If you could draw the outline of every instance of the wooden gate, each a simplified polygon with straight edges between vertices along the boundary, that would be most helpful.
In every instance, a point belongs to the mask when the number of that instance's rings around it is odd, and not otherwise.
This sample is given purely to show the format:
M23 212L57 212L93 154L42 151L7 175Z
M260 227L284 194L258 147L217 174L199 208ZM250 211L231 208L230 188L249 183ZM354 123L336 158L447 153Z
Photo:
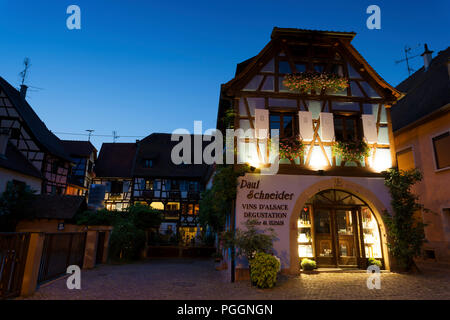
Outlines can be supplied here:
M45 236L42 255L39 272L38 281L39 284L45 281L53 279L61 275L66 273L67 267L70 265L77 265L82 269L85 249L86 235L85 231L78 233L47 233Z
M96 264L102 264L103 262L103 258L105 242L105 238L106 232L98 232L98 237L96 255Z
M25 267L30 237L30 233L0 233L0 299L12 298L20 295L22 283Z

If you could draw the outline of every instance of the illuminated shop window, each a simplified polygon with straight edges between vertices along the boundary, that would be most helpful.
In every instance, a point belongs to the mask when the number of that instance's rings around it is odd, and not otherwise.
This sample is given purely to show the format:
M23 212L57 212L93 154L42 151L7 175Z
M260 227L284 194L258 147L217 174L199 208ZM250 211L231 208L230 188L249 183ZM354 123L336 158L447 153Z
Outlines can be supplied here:
M313 257L312 237L311 228L311 218L309 206L305 206L300 213L299 218L297 223L298 229L298 236L297 240L298 244L298 253L300 258L307 257Z
M365 207L361 207L362 218L362 222L364 241L366 258L382 258L381 246L380 233L379 235L378 225L373 214L372 213L369 208Z

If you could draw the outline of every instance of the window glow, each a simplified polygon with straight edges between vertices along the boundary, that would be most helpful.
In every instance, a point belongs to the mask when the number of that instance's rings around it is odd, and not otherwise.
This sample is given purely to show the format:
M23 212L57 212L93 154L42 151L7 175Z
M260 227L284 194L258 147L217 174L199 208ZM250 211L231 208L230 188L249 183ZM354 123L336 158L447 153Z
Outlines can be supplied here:
M328 167L328 163L320 147L318 146L314 146L312 151L310 160L309 164L311 168L317 170L321 170L327 167Z
M369 158L371 167L377 172L381 172L386 170L392 167L392 162L391 158L390 149L377 149L376 152L375 158L376 159L372 160L372 156Z

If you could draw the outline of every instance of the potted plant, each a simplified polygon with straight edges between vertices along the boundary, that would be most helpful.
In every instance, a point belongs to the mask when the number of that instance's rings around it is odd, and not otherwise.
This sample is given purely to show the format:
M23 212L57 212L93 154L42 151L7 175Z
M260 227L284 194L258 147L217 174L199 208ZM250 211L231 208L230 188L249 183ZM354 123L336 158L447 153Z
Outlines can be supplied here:
M275 285L277 278L277 274L280 268L280 261L273 255L262 252L257 252L254 257L250 262L251 266L250 274L252 282L255 285L259 288L271 288Z
M338 75L332 73L320 72L299 72L301 73L290 74L286 75L283 80L283 85L289 89L289 90L301 93L306 93L310 92L314 90L316 93L320 93L323 90L329 90L333 92L337 92L341 91L345 89L349 86L347 78L338 76Z
M287 160L291 162L289 163L294 163L295 159L296 159L303 156L304 154L304 146L302 142L299 138L300 137L290 137L288 138L283 138L279 140L279 156L280 160Z
M381 261L374 258L368 258L367 263L368 266L374 265L379 267L381 270L382 266L382 262Z
M317 268L316 262L315 261L310 259L305 258L303 259L302 259L300 264L302 269L305 271L312 271Z
M342 161L362 161L366 157L370 156L370 149L368 145L365 141L361 140L350 140L348 141L336 141L332 148L333 155L341 157Z

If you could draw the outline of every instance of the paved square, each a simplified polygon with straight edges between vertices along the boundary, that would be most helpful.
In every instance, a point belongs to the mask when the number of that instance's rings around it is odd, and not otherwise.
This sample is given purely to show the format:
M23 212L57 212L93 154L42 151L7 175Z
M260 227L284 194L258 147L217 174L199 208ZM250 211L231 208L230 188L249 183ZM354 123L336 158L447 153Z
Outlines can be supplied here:
M387 299L450 299L450 273L443 270L424 270L423 274L408 275L404 274L386 273L381 273L381 290L368 290L366 284L368 274L362 273L337 273L303 274L299 276L281 276L275 288L262 290L251 286L248 281L229 283L222 281L211 260L189 260L167 259L165 260L149 260L144 262L122 265L103 265L91 270L82 270L81 290L69 290L66 286L66 279L59 279L40 288L30 299L86 299L90 300L97 299L218 299L222 300L233 299Z

